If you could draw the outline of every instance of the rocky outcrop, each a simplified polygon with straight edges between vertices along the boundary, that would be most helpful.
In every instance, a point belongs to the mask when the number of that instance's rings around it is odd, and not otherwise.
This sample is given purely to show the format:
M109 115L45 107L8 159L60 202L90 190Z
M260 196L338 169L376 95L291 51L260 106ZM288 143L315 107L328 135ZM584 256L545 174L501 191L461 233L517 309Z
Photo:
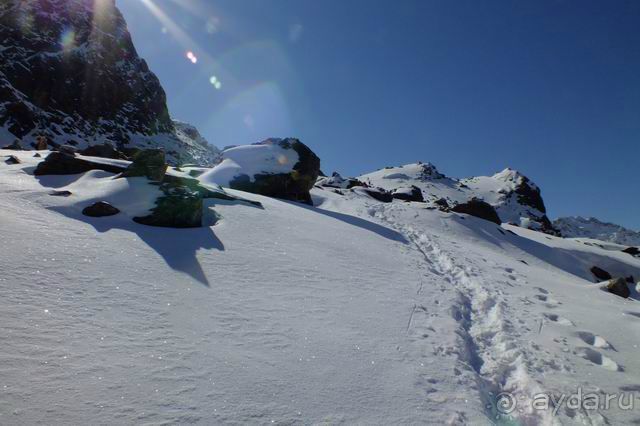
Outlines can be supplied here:
M46 138L42 137L37 137L35 142L34 142L33 146L35 150L47 150L48 148L48 144Z
M557 219L553 223L554 227L558 229L564 238L586 238L595 239L627 246L640 246L640 232L635 231L616 224L601 221L592 217L588 218L576 216L572 217L565 217Z
M499 225L501 224L501 221L493 206L481 200L474 198L468 202L455 205L451 210L453 212L466 214L490 221Z
M14 155L11 155L6 158L5 163L11 165L21 164L22 163L20 159Z
M297 139L269 139L255 144L234 147L222 152L222 162L209 171L200 176L201 181L252 193L311 204L311 198L309 192L316 182L320 168L320 159L305 145Z
M109 203L104 201L100 201L93 204L83 209L82 214L86 216L93 217L103 217L112 216L120 213L120 210L113 206Z
M116 149L112 144L108 143L92 145L78 152L81 154L87 156L106 158L127 160L130 158L122 152Z
M361 188L358 188L358 192L363 193L378 201L386 203L390 203L393 201L393 197L391 193L381 188L374 188L365 187Z
M464 204L475 198L480 199L494 208L501 222L510 223L520 226L556 235L557 232L546 215L546 208L539 188L527 177L512 169L506 169L491 176L481 176L464 179L458 179L445 176L433 164L420 162L396 167L390 167L360 176L358 179L372 187L378 187L393 192L414 186L420 189L423 197L428 202L428 208L447 210L446 206L436 204L433 200L446 200L448 205Z
M330 177L324 176L319 177L316 183L317 186L341 189L350 189L354 187L363 186L368 186L360 180L353 178L343 178L339 173L335 172Z
M621 251L628 254L629 254L635 257L636 257L640 256L640 249L637 247L629 247Z
M413 185L409 187L404 187L398 188L392 191L391 194L393 198L405 201L420 202L425 202L423 197L422 192L417 186Z
M627 283L624 278L618 278L614 279L610 279L606 286L602 287L606 290L611 293L624 298L628 298L630 295L630 291Z
M220 189L212 189L204 186L196 179L166 174L160 183L156 183L163 195L156 200L156 206L152 209L151 214L143 217L136 217L132 220L138 223L150 226L178 228L191 228L214 225L212 223L203 223L204 202L208 199L215 199L231 201L240 201L258 207L262 207L259 202L244 200L231 196Z
M612 277L610 273L603 269L596 266L593 266L590 270L590 271L594 276L597 280L599 282L608 280L612 279Z
M165 93L158 79L149 69L145 61L139 57L133 44L125 20L111 0L6 0L0 3L0 126L23 141L25 147L33 146L41 139L53 147L67 143L77 144L79 148L109 141L120 147L141 147L160 146L166 149L170 162L195 161L204 164L211 164L216 155L212 147L179 135L167 109Z
M443 211L449 211L450 207L448 201L444 198L440 198L434 201L433 200L433 204L439 209Z
M201 194L186 187L163 185L160 190L165 194L157 199L156 203L156 207L152 210L152 214L142 217L136 217L132 219L138 223L151 226L178 228L194 228L203 226L202 220L203 216L203 198Z
M168 167L166 160L164 151L159 149L151 149L141 151L134 156L133 161L123 173L121 177L146 177L151 180L159 182L162 181L166 173Z
M112 173L120 173L126 170L126 166L108 163L102 163L98 161L93 161L88 158L80 158L72 154L61 152L51 152L44 160L40 162L34 171L34 175L38 176L49 175L66 175L83 173L92 170L101 170Z

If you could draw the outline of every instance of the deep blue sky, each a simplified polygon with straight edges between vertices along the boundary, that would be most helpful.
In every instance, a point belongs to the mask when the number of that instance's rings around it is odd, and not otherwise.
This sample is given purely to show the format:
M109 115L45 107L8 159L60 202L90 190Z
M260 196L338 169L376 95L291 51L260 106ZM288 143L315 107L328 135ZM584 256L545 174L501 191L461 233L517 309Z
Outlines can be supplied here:
M420 161L432 161L444 174L460 177L491 174L508 166L522 171L540 185L551 217L585 214L640 230L640 1L578 1L376 0L152 0L118 0L138 49L165 86L172 116L195 124L209 141L218 146L250 143L272 136L300 138L321 156L323 171L354 175L391 165ZM190 50L199 58L195 65L184 55ZM217 90L210 82L213 75L221 85Z

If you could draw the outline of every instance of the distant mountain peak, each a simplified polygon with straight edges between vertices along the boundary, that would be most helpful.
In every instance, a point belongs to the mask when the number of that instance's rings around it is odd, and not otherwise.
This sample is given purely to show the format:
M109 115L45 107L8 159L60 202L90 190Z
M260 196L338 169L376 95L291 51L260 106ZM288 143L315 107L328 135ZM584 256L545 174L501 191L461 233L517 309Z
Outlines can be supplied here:
M495 209L503 222L507 222L553 234L557 233L546 215L546 208L539 187L523 174L516 170L508 168L491 176L481 176L464 179L450 178L441 173L433 164L419 162L396 167L389 167L363 175L357 178L371 186L378 187L391 191L403 187L415 185L421 189L425 200L429 202L444 199L450 204L464 203L474 198L480 199L492 205Z
M561 233L565 238L589 238L623 245L634 246L640 246L640 232L628 229L619 225L607 222L600 221L599 219L592 217L587 218L578 216L564 217L556 219L553 224Z

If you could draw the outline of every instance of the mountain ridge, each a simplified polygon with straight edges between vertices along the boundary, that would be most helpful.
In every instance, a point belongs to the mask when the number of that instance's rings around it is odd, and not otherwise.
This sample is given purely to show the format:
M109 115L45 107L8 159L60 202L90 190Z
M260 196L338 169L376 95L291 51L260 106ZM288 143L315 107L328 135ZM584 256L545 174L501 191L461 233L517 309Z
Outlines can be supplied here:
M604 222L594 217L569 216L556 219L553 223L555 227L559 229L563 236L567 238L590 238L622 245L635 246L640 246L640 232L626 228L620 225L608 222Z

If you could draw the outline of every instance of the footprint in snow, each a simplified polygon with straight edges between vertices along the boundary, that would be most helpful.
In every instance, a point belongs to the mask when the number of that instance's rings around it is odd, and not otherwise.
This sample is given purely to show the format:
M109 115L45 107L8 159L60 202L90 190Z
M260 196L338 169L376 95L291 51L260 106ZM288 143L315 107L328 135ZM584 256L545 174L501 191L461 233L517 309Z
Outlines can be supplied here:
M539 287L533 287L540 293L533 296L533 297L542 302L544 302L547 308L555 308L559 305L563 304L551 297L551 293L547 290Z
M615 349L607 340L602 337L586 331L581 331L574 334L585 343L594 347L604 349L611 349L615 351Z
M591 348L586 347L576 348L575 354L587 360L608 370L613 371L624 371L623 367L621 366L612 359Z
M572 321L563 317L561 317L555 314L545 313L544 316L547 320L551 321L564 326L569 326L574 327L575 325Z
M548 300L548 296L540 294L539 295L535 295L534 297L539 300L545 302Z

